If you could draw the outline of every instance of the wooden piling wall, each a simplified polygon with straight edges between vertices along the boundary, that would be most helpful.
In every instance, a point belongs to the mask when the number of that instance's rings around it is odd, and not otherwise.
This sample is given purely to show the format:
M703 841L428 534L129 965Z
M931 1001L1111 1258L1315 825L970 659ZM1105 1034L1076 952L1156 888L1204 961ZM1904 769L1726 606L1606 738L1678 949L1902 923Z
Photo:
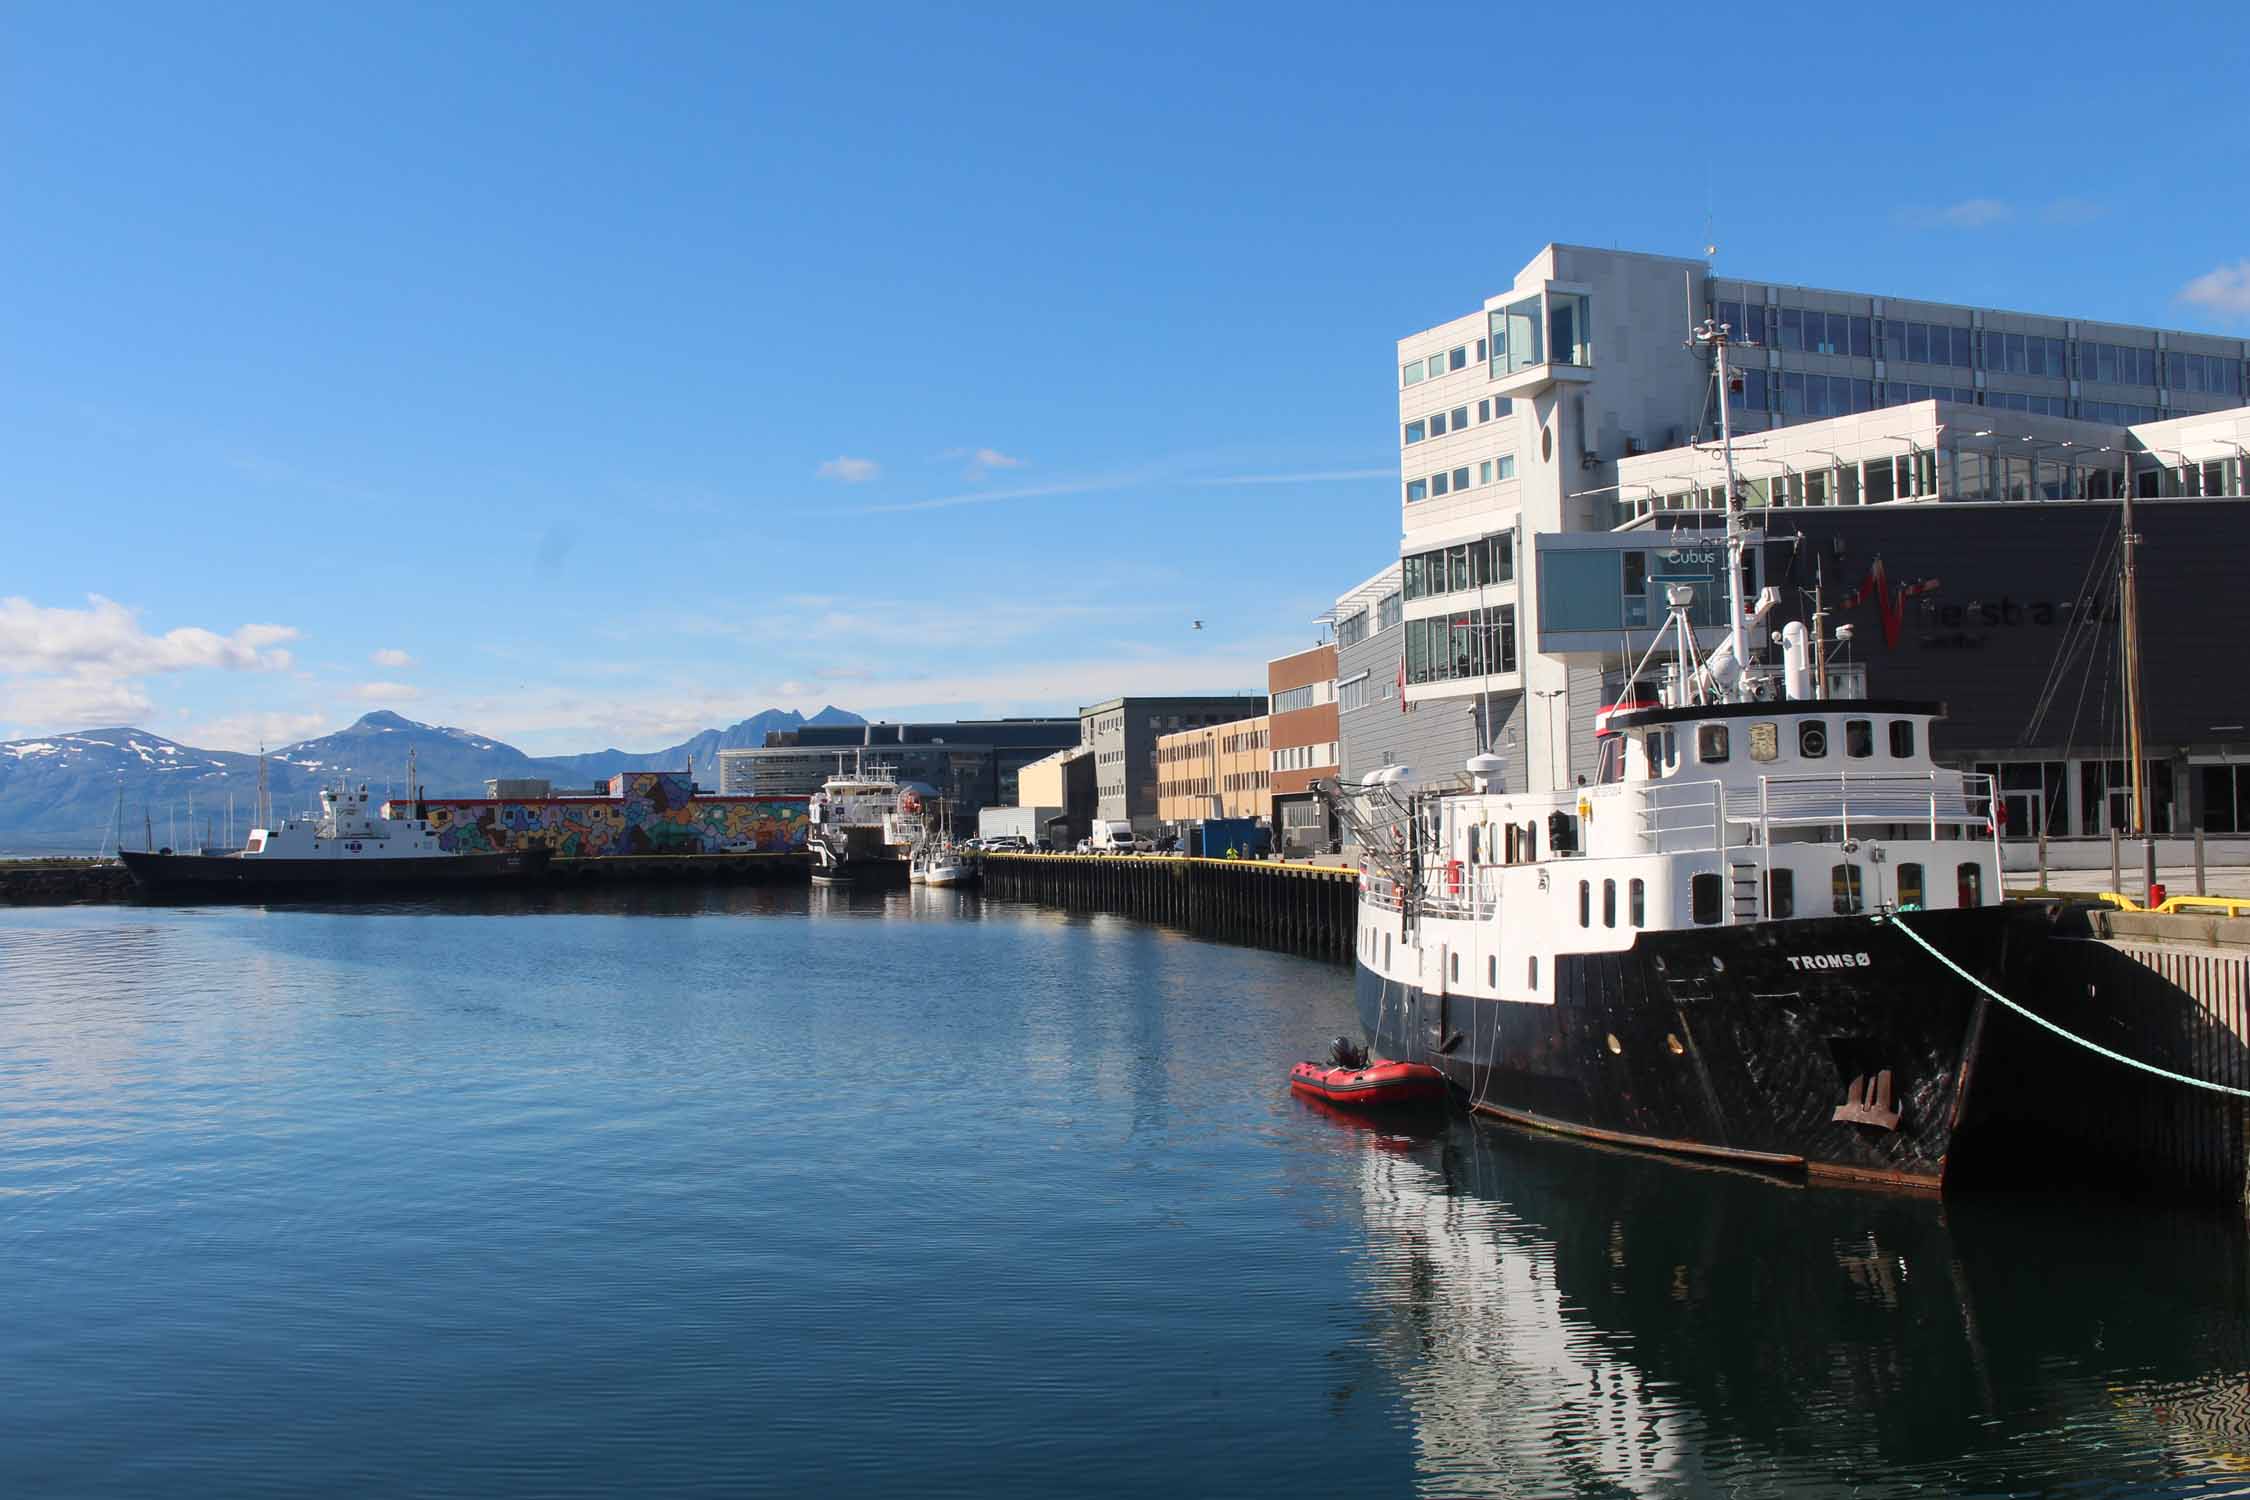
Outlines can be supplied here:
M982 864L986 894L1079 910L1107 912L1170 925L1205 936L1341 962L1353 958L1358 873L1350 868L1160 856L989 854Z

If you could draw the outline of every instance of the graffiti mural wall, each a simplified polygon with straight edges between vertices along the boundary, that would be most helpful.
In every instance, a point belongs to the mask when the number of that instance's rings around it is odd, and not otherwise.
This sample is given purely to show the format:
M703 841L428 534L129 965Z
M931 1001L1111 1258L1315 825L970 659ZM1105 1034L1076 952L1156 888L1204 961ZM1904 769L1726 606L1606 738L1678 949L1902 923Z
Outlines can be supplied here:
M448 852L483 853L547 847L558 857L801 852L806 846L807 798L695 796L685 773L635 772L613 777L610 797L432 800L427 803L429 822ZM413 803L391 803L392 816L412 816Z

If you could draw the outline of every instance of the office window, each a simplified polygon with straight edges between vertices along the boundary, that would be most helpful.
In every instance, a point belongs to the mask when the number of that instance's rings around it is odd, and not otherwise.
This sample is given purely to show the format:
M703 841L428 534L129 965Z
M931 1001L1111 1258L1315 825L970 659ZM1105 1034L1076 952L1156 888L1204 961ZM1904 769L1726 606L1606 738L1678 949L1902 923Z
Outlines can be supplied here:
M1852 355L1858 357L1869 357L1872 352L1872 319L1865 316L1852 316L1849 321L1849 350Z
M1743 305L1740 301L1717 301L1715 312L1717 321L1728 326L1734 336L1738 338L1744 337Z
M1513 479L1515 473L1515 464L1512 455L1503 455L1496 460L1496 479L1501 480Z
M1450 492L1449 476L1444 470L1430 476L1430 492L1433 497L1444 496Z
M1911 321L1906 326L1906 360L1915 363L1930 363L1929 325Z
M1441 354L1428 357L1426 363L1428 375L1433 378L1437 377L1445 373L1445 356Z
M1425 500L1428 492L1427 481L1423 479L1416 479L1405 482L1405 499L1408 504Z
M1480 338L1475 341L1475 360L1480 364L1485 363L1487 356L1486 339Z
M1493 466L1491 461L1487 460L1478 463L1478 485L1491 484Z
M1387 630L1399 624L1402 617L1402 599L1399 593L1394 592L1380 600L1377 607L1377 630Z
M1469 480L1470 470L1466 465L1452 470L1453 488L1460 491L1469 487Z
M1364 675L1338 685L1338 712L1348 712L1367 706L1368 676Z
M1803 334L1803 311L1795 308L1779 309L1779 333L1776 341L1779 347L1785 350L1800 350L1804 347Z
M1424 441L1427 433L1426 424L1423 420L1417 420L1403 425L1403 444L1408 445Z
M1477 420L1480 424L1489 420L1491 403L1489 399L1478 401L1477 408Z
M1425 368L1421 360L1401 366L1401 375L1402 385L1409 386L1419 383L1424 379Z
M1457 432L1465 429L1468 424L1468 407L1464 405L1451 411L1450 425L1451 429Z
M1465 368L1467 360L1467 351L1466 346L1460 346L1449 351L1448 360L1448 370L1460 370Z
M1346 648L1360 643L1366 639L1369 633L1369 622L1367 610L1361 609L1339 621L1336 627L1336 637L1339 648Z
M1431 413L1428 419L1428 429L1431 437L1443 437L1448 430L1446 413L1442 412Z

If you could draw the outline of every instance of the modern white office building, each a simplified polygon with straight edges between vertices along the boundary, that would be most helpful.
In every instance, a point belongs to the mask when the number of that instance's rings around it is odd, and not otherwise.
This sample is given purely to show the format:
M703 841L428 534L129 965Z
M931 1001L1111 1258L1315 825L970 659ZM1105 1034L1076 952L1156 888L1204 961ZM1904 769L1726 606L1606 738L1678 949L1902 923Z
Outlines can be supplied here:
M1548 552L1635 546L1591 536L1690 520L1720 493L1712 450L1720 399L1708 350L1688 347L1691 324L1715 316L1745 341L1729 400L1745 479L1761 504L1816 510L1931 500L2000 506L2036 495L2107 497L2130 481L2139 493L2217 498L2244 494L2240 422L2223 414L2245 406L2250 349L2239 339L1718 277L1702 261L1549 244L1481 306L1397 341L1401 525L1398 654L1405 705L1369 702L1342 715L1346 767L1390 759L1443 775L1481 747L1503 755L1512 779L1538 790L1587 772L1594 714L1617 685L1617 661L1644 645L1661 617L1542 634L1541 589L1585 575L1589 563L1550 568ZM1363 588L1337 602L1339 630L1361 608L1382 612L1388 590ZM1383 665L1359 651L1351 667L1379 675Z

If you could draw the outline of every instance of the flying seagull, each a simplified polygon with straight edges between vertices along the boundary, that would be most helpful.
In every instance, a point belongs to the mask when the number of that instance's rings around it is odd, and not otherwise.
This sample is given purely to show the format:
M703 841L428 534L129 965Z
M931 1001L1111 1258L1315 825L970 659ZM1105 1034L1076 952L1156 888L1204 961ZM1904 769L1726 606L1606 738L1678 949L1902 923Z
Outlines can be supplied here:
M1203 622L1199 619L1193 620L1193 629L1199 631L1203 629Z

